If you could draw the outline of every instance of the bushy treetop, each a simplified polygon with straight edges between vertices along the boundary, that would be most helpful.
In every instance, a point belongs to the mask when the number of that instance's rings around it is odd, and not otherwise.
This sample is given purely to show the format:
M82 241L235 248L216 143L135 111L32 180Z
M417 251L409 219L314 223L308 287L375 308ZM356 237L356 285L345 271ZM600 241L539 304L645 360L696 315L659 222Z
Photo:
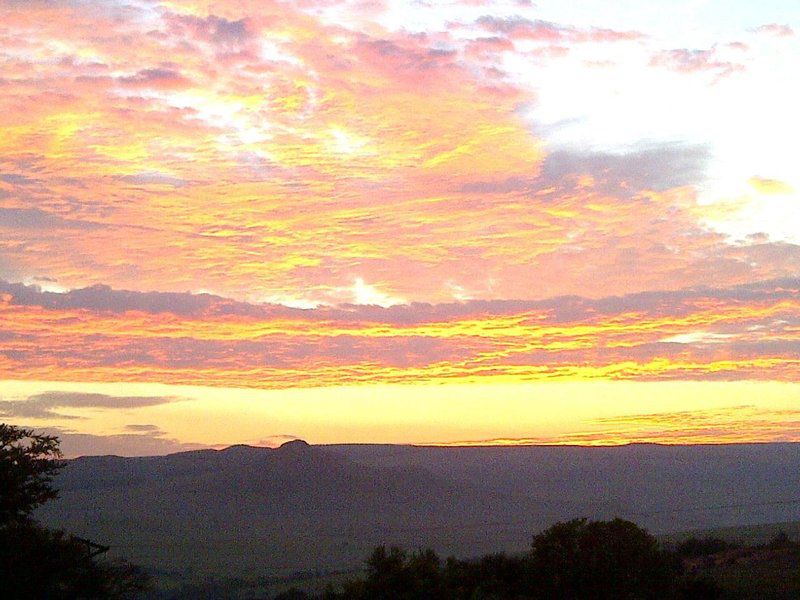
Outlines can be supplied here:
M27 519L32 511L42 504L57 497L57 492L52 486L53 477L64 464L58 440L55 436L36 434L32 430L1 423L0 428L0 526Z

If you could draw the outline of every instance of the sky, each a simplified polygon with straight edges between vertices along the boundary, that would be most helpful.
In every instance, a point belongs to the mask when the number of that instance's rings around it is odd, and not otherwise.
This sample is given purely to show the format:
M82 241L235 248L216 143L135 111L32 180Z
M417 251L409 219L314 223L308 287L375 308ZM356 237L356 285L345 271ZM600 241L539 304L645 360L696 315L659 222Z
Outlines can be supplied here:
M797 168L800 44L800 3L786 1L712 0L585 2L370 0L0 0L0 420L59 434L65 454L151 454L238 443L273 445L299 437L312 443L527 444L698 443L800 441L800 172Z

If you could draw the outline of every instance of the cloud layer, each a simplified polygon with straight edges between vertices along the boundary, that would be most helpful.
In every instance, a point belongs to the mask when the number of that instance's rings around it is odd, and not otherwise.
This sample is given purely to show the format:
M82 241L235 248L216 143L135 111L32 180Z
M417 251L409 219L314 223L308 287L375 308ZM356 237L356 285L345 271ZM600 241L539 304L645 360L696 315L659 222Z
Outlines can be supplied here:
M137 395L120 386L101 388L119 395L61 392L49 382L174 384L274 390L384 384L417 384L595 380L635 381L797 381L800 369L800 257L796 104L797 14L739 2L721 19L680 0L667 7L572 12L564 2L385 1L113 0L101 2L0 1L0 378L30 383L31 391L0 400L0 417L86 427L90 434L115 432L120 447L177 448L158 415L184 413L167 388ZM704 439L719 430L710 412L695 437ZM768 418L742 409L755 434ZM621 437L651 425L613 423ZM287 421L267 430L297 432L302 424ZM141 418L102 420L117 408Z
M795 381L800 373L800 280L786 279L726 288L699 288L668 292L652 292L595 299L563 297L540 301L475 301L445 304L415 304L390 307L344 305L334 308L301 309L236 302L208 295L119 292L103 286L57 294L18 284L0 284L0 378L78 381L126 381L274 389L372 383L426 383L440 381L597 379L654 380L734 380L749 379ZM106 399L90 395L70 397L56 394L34 398L25 408L40 413L71 406L101 406ZM118 403L165 402L167 398L128 398Z
M531 438L502 438L472 441L459 441L442 445L448 446L495 445L522 445L543 444L610 445L642 442L672 444L697 444L751 442L800 442L800 410L772 410L750 405L741 405L713 410L695 410L631 415L596 419L586 431L563 435Z
M156 428L152 430L136 430L130 433L100 435L85 433L66 428L56 427L48 427L42 431L48 434L55 435L60 439L60 447L66 458L73 458L81 456L102 455L139 456L162 455L172 453L209 448L205 445L181 442L168 436Z
M663 141L608 151L546 147L546 131L525 116L538 101L538 91L518 77L516 65L553 65L570 53L641 56L646 69L729 76L742 70L747 51L727 44L704 49L665 47L648 33L605 26L578 26L535 17L536 8L520 5L418 7L425 31L388 26L394 7L384 3L352 4L216 1L114 1L97 6L80 2L4 3L0 9L0 131L0 277L17 281L51 277L63 288L80 288L101 281L117 288L179 292L209 290L236 299L310 305L364 300L358 281L387 302L509 298L538 299L565 294L598 297L649 290L677 289L713 281L722 286L797 274L800 269L799 248L765 238L732 240L707 227L714 210L697 202L712 153L702 145ZM750 43L791 41L789 26L755 24Z

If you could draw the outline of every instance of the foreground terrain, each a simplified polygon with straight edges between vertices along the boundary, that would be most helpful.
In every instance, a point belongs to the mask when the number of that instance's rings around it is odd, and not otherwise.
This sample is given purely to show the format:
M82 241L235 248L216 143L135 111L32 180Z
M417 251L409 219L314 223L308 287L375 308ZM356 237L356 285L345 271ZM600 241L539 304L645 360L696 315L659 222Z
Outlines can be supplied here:
M429 547L444 556L472 557L496 551L520 552L529 546L532 534L554 523L576 517L630 519L656 534L704 528L795 521L800 515L800 444L697 446L634 445L608 448L565 447L445 448L358 445L312 446L296 440L276 449L235 446L221 451L205 450L149 458L87 457L71 461L56 481L61 496L36 514L45 525L64 529L111 546L112 552L177 580L205 580L210 577L284 577L304 571L310 575L356 569L376 545L385 544L412 548Z

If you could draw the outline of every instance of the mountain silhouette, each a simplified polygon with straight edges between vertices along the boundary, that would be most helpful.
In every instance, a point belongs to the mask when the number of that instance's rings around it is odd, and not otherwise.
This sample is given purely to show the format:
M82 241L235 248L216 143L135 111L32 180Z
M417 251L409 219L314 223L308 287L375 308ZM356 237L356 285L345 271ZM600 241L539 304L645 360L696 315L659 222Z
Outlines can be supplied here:
M157 457L124 458L113 456L84 457L69 462L56 481L61 497L36 513L43 522L112 546L112 552L134 561L183 574L260 575L353 567L378 543L435 548L439 553L470 557L501 550L522 550L529 545L532 534L559 520L576 517L632 519L656 533L706 527L800 520L800 444L701 446L634 445L610 448L563 447L445 448L379 445L313 446L296 439L274 449L239 445L220 450L199 450Z

